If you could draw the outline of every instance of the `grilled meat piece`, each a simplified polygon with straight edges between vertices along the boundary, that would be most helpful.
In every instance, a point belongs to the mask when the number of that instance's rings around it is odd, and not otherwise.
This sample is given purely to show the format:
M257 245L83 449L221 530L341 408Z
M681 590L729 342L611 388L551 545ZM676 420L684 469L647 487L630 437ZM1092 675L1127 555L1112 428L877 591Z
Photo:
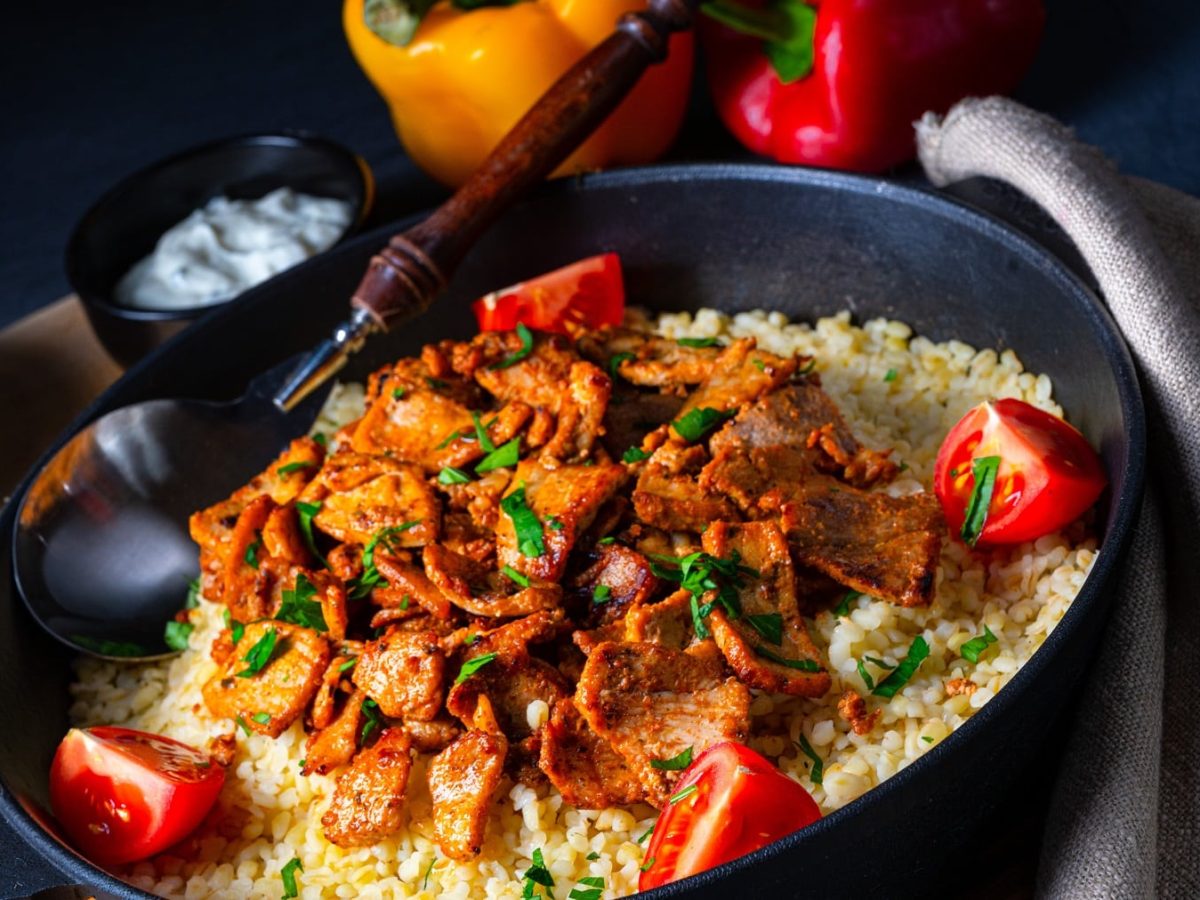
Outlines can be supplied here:
M592 617L604 622L622 618L630 608L647 602L660 586L659 579L653 574L649 561L639 552L621 544L613 543L597 547L595 562L573 579L572 586L579 595Z
M524 505L536 517L545 551L536 555L527 555L526 535L517 536L512 515L505 513L500 516L496 530L498 559L501 565L507 565L537 581L558 582L565 572L569 554L578 538L590 525L603 505L614 496L627 477L621 464L598 462L592 465L555 464L552 460L521 460L504 502L520 490L524 491Z
M446 662L440 647L438 634L431 631L404 631L391 627L386 634L377 640L367 642L351 674L352 681L376 702L387 717L430 721L441 711Z
M432 721L406 720L403 727L411 736L414 748L423 753L437 753L444 749L458 737L463 731L460 725L447 717L440 717Z
M241 719L247 728L275 738L301 716L321 683L330 658L329 643L316 631L276 621L258 621L246 625L242 638L222 667L202 688L203 698L211 713L218 718ZM246 656L262 641L267 642L274 631L274 647L265 665L256 672L251 672Z
M479 727L477 707L482 696L486 696L499 729L514 744L531 737L535 732L528 719L528 708L534 700L543 700L551 709L557 700L569 695L569 686L563 676L554 667L522 650L497 651L496 657L450 689L445 707L469 727ZM476 652L478 645L469 648L468 661L487 654Z
M628 764L607 742L596 734L580 714L572 699L564 698L556 703L550 719L542 731L539 766L567 802L576 807L587 809L603 809L617 805L625 805L640 801L645 796L642 784Z
M754 338L742 338L734 341L722 350L706 379L688 397L676 419L677 422L693 410L710 409L723 411L739 409L783 385L797 370L801 361L799 357L783 358L757 349ZM672 431L677 438L685 439L673 427Z
M630 609L624 620L623 635L619 639L629 643L648 642L681 651L691 644L695 637L692 614L692 596L690 591L682 588L661 601Z
M898 498L834 484L819 484L781 505L781 522L796 558L853 589L905 606L927 605L932 599L945 527L941 505L931 493L922 493Z
M750 695L745 686L726 673L718 650L709 642L704 642L686 653L651 643L604 643L591 652L577 687L575 702L593 730L622 756L644 786L648 802L661 808L666 802L680 773L653 768L651 761L671 758L690 747L697 756L710 745L725 740L744 741L748 735Z
M632 498L636 514L643 523L668 531L702 531L710 522L720 520L739 520L740 516L734 504L723 494L707 489L696 480L710 457L701 445L689 445L673 440L661 444L641 471Z
M309 734L302 771L303 775L327 774L334 769L350 762L358 748L360 723L362 719L362 704L367 698L365 691L357 690L346 699L341 710L329 724Z
M374 560L377 569L390 587L382 590L378 588L373 592L373 601L377 605L387 607L404 606L404 597L409 599L408 607L417 606L436 618L445 620L450 618L452 610L449 598L438 586L431 581L422 568L385 552L381 552L377 549Z
M335 716L337 690L343 685L344 677L356 661L357 657L343 652L333 657L324 672L321 682L313 697L310 716L310 723L314 729L319 730L329 727Z
M405 795L412 763L410 736L401 727L389 727L382 732L375 744L358 752L348 769L338 777L332 801L321 821L326 838L340 847L359 847L373 845L398 830L402 826Z
M674 339L659 336L648 332L622 327L607 327L580 338L578 346L582 355L628 382L644 387L656 387L666 389L678 389L699 384L708 378L721 351L719 346L689 347ZM631 354L633 358L626 358L623 354Z
M708 621L714 638L730 666L746 685L768 691L810 697L820 697L829 690L831 679L800 615L796 594L796 581L787 543L777 523L769 519L745 524L713 523L703 535L704 550L714 556L727 559L737 556L740 564L756 571L758 575L745 578L737 592L741 615L735 618L718 605L714 608Z
M433 803L434 835L441 852L449 858L459 861L467 861L477 856L482 848L491 802L500 782L507 751L507 743L503 735L471 730L459 737L433 759L429 767L428 780Z

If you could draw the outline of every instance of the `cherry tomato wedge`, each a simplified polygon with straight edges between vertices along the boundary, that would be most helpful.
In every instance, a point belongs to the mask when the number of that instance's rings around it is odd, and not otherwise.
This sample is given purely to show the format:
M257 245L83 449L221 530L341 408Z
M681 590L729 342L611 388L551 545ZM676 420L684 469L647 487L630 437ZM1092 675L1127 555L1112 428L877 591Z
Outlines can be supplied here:
M981 544L1006 544L1034 540L1069 524L1094 503L1106 485L1106 476L1098 455L1077 430L1059 418L1018 399L1005 399L976 406L952 428L941 447L935 464L934 489L942 504L951 533L960 536L975 483L975 460L999 457L991 499L977 541Z
M653 830L639 882L639 890L648 890L704 871L752 852L821 818L819 808L806 790L753 750L734 742L722 742L707 749L691 764L677 784L673 802L666 804Z
M624 312L624 285L619 257L614 252L587 258L527 281L491 293L476 301L473 308L482 331L512 330L520 322L533 329L564 334L580 329L621 324Z
M57 820L76 846L91 860L107 867L147 858L182 840L203 820L215 802L224 780L224 770L205 754L185 744L163 736L118 727L100 726L86 729L71 729L62 741L53 760L50 776L50 801Z

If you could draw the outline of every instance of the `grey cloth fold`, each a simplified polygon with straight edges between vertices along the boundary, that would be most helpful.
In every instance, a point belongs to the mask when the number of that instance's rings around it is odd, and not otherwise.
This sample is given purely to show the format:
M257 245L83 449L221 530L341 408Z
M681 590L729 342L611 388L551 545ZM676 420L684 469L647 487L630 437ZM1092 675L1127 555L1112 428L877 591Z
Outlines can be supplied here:
M1150 451L1147 491L1128 558L1120 576L1115 608L1092 677L1086 685L1057 779L1042 846L1036 891L1045 897L1200 898L1200 713L1195 696L1200 664L1200 551L1196 541L1200 516L1200 200L1150 182L1123 178L1097 150L1079 143L1063 124L1004 98L962 101L943 118L928 115L917 125L919 155L929 179L939 186L976 175L1011 183L1045 209L1069 235L1089 265L1136 361L1147 406Z

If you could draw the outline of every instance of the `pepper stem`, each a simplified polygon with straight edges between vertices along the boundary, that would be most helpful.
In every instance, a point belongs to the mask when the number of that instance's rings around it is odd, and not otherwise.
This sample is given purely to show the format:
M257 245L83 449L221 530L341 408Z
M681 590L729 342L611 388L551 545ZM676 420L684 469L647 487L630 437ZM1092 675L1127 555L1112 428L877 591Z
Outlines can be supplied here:
M792 18L776 7L761 8L749 7L734 0L709 0L701 5L701 11L713 19L741 33L775 43L788 43L795 35L795 26Z
M715 20L740 33L762 39L764 52L782 83L787 84L802 78L812 70L815 52L814 37L817 10L802 0L772 0L767 7L749 7L735 0L709 0L701 5L701 11Z

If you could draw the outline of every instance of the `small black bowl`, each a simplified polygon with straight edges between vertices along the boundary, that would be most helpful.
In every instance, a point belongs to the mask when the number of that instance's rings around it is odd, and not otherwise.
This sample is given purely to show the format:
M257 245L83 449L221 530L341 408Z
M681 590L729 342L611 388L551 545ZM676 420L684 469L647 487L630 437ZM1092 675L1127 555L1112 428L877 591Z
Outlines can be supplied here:
M201 316L223 304L163 311L136 309L117 303L112 295L116 284L132 265L150 253L163 233L214 197L222 195L237 199L254 199L285 185L303 193L349 201L354 209L351 222L338 241L356 232L366 219L374 198L374 181L366 162L344 147L322 137L301 133L268 133L227 138L188 149L130 175L101 197L81 218L68 241L65 258L67 278L83 304L93 330L112 358L127 367Z

